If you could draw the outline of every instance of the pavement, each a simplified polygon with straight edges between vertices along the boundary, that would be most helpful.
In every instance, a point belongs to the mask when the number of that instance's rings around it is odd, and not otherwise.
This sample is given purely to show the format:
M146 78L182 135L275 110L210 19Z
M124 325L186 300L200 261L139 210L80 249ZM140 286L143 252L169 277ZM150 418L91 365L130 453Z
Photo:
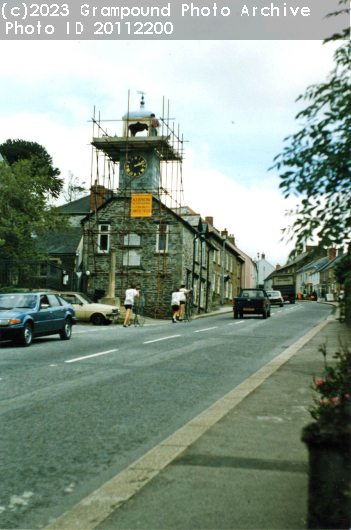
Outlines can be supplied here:
M317 349L326 342L329 362L333 362L332 356L341 341L346 342L351 339L351 330L331 315L257 372L183 427L50 525L49 529L93 529L106 530L129 529L243 529L307 529L308 475L308 454L306 446L300 440L303 426L311 422L309 407L313 405L311 383L323 374L323 356Z

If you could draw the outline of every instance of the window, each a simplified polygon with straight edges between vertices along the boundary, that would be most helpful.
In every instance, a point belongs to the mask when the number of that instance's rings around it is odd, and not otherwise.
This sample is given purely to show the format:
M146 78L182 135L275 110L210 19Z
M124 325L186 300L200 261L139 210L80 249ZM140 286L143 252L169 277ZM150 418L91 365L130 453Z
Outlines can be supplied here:
M61 305L58 299L55 295L47 295L48 297L49 302L51 307L57 307Z
M230 282L226 282L225 285L225 297L228 298L229 285L227 284Z
M221 290L221 277L222 276L218 275L217 282L217 293L220 294Z
M227 253L226 255L226 262L225 260L226 264L226 270L229 270L229 257Z
M98 252L101 253L105 253L109 251L110 245L110 225L106 224L100 224L99 226L98 241Z
M157 234L156 239L156 252L168 252L168 246L169 226L167 225L161 225Z
M234 271L233 270L233 259L231 256L230 261L230 272Z
M221 253L220 249L218 249L217 256L217 262L219 266L221 263Z
M198 260L198 239L195 239L194 242L194 260Z
M195 305L197 302L197 285L198 281L195 277L194 281L193 294L193 301Z
M234 298L233 297L233 286L234 285L230 284L230 299Z
M205 266L206 266L206 243L204 240L202 243L202 265Z
M204 296L204 288L205 282L201 282L200 285L200 304L201 308L203 306Z
M216 263L217 259L218 250L217 248L213 250L213 262Z
M216 288L216 275L217 274L213 273L213 281L212 285L213 289L213 292L215 292Z

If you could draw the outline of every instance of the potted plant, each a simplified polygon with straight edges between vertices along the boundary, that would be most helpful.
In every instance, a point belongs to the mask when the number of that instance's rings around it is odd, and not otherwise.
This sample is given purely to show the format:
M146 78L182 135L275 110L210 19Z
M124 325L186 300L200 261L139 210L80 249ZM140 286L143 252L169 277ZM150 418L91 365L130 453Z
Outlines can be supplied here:
M333 357L337 361L329 366L326 359L327 353L325 344L318 350L322 352L324 359L324 377L313 381L313 389L315 393L314 400L314 405L310 410L312 416L315 421L303 428L302 441L307 444L309 452L309 482L308 529L342 529L350 528L351 516L351 471L350 467L351 453L351 349L341 344Z

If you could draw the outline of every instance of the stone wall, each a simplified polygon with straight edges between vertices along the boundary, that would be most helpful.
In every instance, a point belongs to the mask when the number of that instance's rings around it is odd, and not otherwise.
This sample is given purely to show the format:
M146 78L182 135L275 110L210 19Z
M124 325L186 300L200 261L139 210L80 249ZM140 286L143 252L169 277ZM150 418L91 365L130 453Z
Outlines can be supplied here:
M109 227L109 248L116 247L116 295L123 305L126 290L132 282L144 293L147 299L146 307L148 314L159 318L171 316L171 293L189 278L190 286L193 261L193 241L195 233L191 227L185 225L180 218L167 208L162 205L155 199L153 200L152 217L142 218L130 218L130 199L114 198L99 209L97 224L94 214L91 218L89 234L89 222L85 222L84 251L84 263L85 269L90 271L88 294L92 295L96 289L107 290L108 286L109 268L110 259L109 252L99 252L97 226L106 223ZM161 220L165 230L167 241L166 252L157 250L158 235ZM203 269L203 278L207 277L207 270Z

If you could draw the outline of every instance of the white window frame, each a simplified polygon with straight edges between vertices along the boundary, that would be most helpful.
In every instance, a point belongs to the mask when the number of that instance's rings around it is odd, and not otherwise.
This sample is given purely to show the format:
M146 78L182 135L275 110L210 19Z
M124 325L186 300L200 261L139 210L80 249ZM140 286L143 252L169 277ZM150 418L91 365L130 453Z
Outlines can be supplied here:
M202 266L206 266L206 242L204 241L202 241Z
M213 276L213 292L217 291L216 290L216 274L214 271Z
M234 285L230 284L230 299L234 298L233 297L233 286Z
M217 256L217 264L220 265L221 263L221 251L222 250L218 249Z
M98 253L103 254L105 254L109 252L110 248L110 228L111 228L110 224L106 223L101 223L99 224L98 235ZM102 249L101 246L101 236L103 235L107 235L107 249ZM102 227L107 227L107 230L101 231Z
M229 288L229 282L226 282L225 285L225 297L228 298Z
M226 262L225 260L226 266L226 270L229 271L229 256L227 252L226 254Z
M197 261L198 261L198 238L195 239L194 248L194 260Z
M230 272L233 272L233 257L230 257Z
M218 275L217 282L217 293L220 294L221 292L221 275Z
M205 290L204 291L205 283L204 281L200 281L200 307L203 307L204 296Z
M161 253L162 252L168 253L169 234L169 225L166 225L164 232L165 234L166 243L166 247L165 249L161 249L159 248L160 236L160 229L158 229L158 231L156 235L156 252Z

